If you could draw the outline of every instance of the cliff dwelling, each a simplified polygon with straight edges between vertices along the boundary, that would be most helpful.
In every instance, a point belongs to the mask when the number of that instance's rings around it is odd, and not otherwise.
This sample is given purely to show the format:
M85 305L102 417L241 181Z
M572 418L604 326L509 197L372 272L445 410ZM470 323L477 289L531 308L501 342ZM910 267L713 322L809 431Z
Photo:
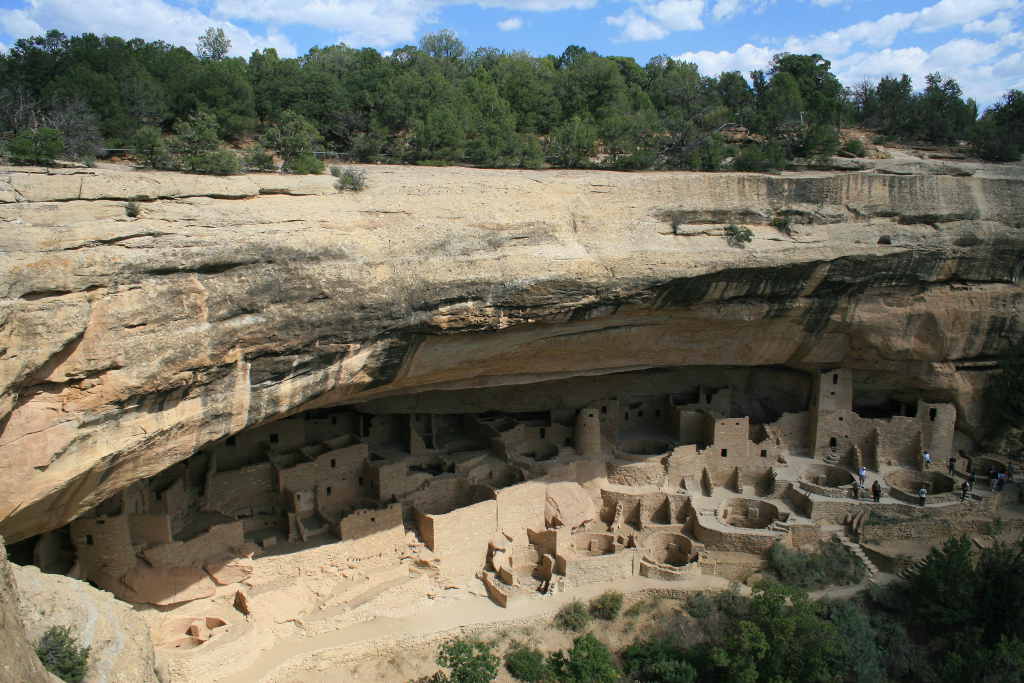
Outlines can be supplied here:
M918 490L929 489L924 513L939 519L993 508L1000 494L977 486L964 505L958 487L972 469L973 442L957 430L953 404L899 396L859 398L854 374L843 368L807 372L781 368L705 368L634 373L523 386L510 401L507 392L479 390L397 398L299 413L210 442L186 460L130 486L62 529L35 540L35 561L50 571L63 570L129 601L167 607L214 596L218 587L250 583L262 557L283 556L327 544L352 567L387 573L405 566L451 586L481 586L500 606L589 584L639 575L674 582L705 574L740 580L760 569L772 544L812 547L832 533L822 528L876 513L919 512ZM175 633L175 648L206 642ZM882 486L881 502L873 502L869 488L877 481ZM863 485L857 484L861 467L868 473Z

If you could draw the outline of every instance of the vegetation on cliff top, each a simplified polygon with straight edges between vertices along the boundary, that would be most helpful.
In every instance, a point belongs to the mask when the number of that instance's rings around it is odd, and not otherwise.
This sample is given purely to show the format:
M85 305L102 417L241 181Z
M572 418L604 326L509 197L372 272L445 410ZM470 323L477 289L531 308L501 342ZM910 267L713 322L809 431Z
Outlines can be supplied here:
M90 34L69 37L57 31L17 41L0 60L0 131L13 131L7 153L16 162L41 163L62 156L87 160L103 148L131 148L147 165L215 173L233 172L234 163L217 147L189 155L160 147L160 134L177 133L177 140L203 116L210 118L217 141L248 145L255 138L278 154L287 171L319 172L313 153L325 149L357 161L384 160L415 163L468 163L492 167L587 166L597 163L615 169L667 168L716 169L730 156L738 169L759 170L782 167L788 158L830 154L838 150L837 126L856 123L888 136L942 144L969 138L986 159L1016 159L1024 145L1024 94L1012 91L976 123L977 109L954 81L932 73L919 93L907 75L844 88L821 55L778 54L764 70L703 76L695 65L659 55L642 67L631 58L601 55L572 44L559 55L535 56L486 48L469 52L450 30L432 34L385 57L372 48L315 47L301 57L282 60L272 48L256 51L247 59L226 57L230 43L220 30L210 29L200 38L195 52L165 43ZM43 130L58 131L60 145L55 141L25 153L25 138ZM741 127L750 132L742 146L728 145L722 135ZM258 150L245 166L265 170L266 155Z

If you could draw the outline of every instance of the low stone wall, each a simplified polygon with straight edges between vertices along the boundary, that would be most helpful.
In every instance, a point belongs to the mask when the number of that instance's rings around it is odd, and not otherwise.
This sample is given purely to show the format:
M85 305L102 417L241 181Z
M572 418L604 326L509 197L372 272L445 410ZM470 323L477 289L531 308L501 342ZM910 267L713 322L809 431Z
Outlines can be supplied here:
M668 581L681 581L693 578L700 575L702 572L700 564L695 562L679 567L663 565L650 562L641 558L639 565L639 574L644 577Z
M241 548L245 542L242 522L236 521L214 526L207 532L185 542L177 542L156 546L143 551L145 558L153 567L162 568L185 567L201 567L209 560L217 555L229 552L235 548Z
M729 527L706 515L697 515L694 520L694 536L710 550L745 553L758 556L765 555L775 541L783 537L784 533L758 529L742 529Z
M636 556L636 551L632 549L623 549L611 554L596 556L576 555L566 558L565 577L565 583L568 588L592 583L626 579L634 575L634 567Z

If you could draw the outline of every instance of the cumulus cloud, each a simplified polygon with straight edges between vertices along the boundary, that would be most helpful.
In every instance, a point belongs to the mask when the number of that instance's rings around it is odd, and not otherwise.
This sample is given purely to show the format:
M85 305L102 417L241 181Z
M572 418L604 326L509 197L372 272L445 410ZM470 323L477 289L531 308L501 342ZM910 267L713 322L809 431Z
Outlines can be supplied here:
M607 17L606 22L610 25L623 28L618 40L623 41L641 41L658 40L675 31L698 30L703 29L703 22L701 18L705 4L704 0L632 0L636 7L628 9L620 15Z
M257 35L228 21L216 19L195 9L173 6L159 0L106 0L102 2L84 2L80 0L34 0L23 9L0 9L0 29L15 38L41 34L54 26L69 34L89 32L101 35L118 35L126 38L139 37L149 40L161 40L194 48L198 36L211 26L223 29L232 42L231 55L248 56L252 50L262 47L275 47L282 56L293 56L298 53L293 44L283 35L271 28L265 35Z
M685 52L678 55L673 59L697 64L703 74L716 75L725 72L738 70L745 74L752 70L765 68L777 50L766 47L760 47L748 43L743 45L735 51L707 51Z
M988 21L978 19L967 23L963 26L964 31L974 33L982 33L1005 34L1010 32L1013 27L1013 22L1011 14L1006 12L1001 12Z
M520 30L523 26L523 19L516 17L512 17L505 20L498 22L497 27L502 31L506 32Z

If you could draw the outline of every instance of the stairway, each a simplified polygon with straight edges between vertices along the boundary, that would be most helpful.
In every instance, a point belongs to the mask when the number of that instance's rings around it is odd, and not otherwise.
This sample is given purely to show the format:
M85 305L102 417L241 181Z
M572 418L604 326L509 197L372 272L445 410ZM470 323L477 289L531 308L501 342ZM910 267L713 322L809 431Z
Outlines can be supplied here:
M823 461L830 465L834 465L839 466L841 459L840 453L834 451L830 451L824 456Z
M924 567L928 562L927 556L917 559L912 565L905 567L898 572L899 576L904 579L909 579L914 574Z
M836 532L836 536L842 545L852 552L864 566L867 572L869 582L875 583L879 570L870 559L859 544L853 541L846 535L845 531L840 530Z

